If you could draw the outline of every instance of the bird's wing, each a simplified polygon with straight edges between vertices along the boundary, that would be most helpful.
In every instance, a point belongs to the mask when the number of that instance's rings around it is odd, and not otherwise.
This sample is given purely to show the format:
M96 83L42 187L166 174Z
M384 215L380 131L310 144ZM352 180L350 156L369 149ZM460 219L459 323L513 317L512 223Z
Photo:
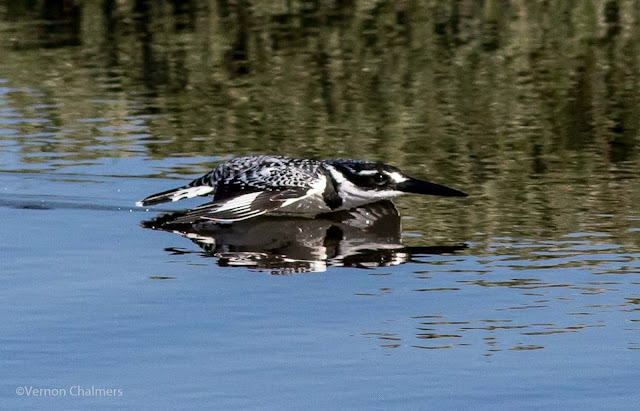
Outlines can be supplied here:
M309 195L308 189L302 188L286 188L281 190L272 189L268 190L249 192L236 196L214 201L190 210L176 218L174 223L192 223L198 220L206 220L218 222L231 222L238 221L261 215L289 205L301 200Z
M238 197L239 193L263 191L269 190L278 191L284 191L290 189L310 189L319 182L320 175L317 171L317 168L313 169L302 167L288 167L281 164L276 164L266 168L263 164L259 164L253 167L247 168L239 172L235 170L230 170L220 178L216 185L216 189L213 198L214 202L225 199Z

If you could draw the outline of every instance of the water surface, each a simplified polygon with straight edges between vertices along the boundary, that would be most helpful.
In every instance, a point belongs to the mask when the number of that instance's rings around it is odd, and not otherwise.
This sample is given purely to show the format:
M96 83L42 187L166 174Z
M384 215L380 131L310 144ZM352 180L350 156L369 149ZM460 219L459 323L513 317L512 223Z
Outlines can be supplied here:
M638 6L618 1L546 4L459 1L389 2L186 2L66 2L62 9L45 2L6 1L0 7L0 242L1 268L0 397L5 408L243 408L247 407L506 408L636 408L640 333L640 186L637 144L639 108ZM179 205L144 210L133 206L136 200L195 178L226 158L249 153L270 153L317 158L344 156L392 163L411 174L468 191L469 199L406 197L396 201L398 214L386 212L383 227L361 235L356 222L282 222L280 245L261 234L163 231L144 228L141 223ZM122 389L121 397L71 396L72 386ZM16 395L18 387L67 389L67 395ZM246 228L272 234L280 223L266 221ZM210 247L223 235L226 248ZM295 237L300 226L308 236Z

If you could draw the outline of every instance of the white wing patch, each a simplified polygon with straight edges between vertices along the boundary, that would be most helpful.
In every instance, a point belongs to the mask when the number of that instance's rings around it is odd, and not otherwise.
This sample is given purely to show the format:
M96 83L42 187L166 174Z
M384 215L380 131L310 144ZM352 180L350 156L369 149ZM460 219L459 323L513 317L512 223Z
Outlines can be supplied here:
M189 187L175 190L176 191L160 194L165 198L163 202L170 201L174 202L183 199L187 198L191 198L208 194L214 191L216 188L209 186L197 186L193 187ZM141 201L136 202L136 206L144 206L144 201L152 198L155 196L151 196L146 199Z
M302 189L298 188L279 191L274 190L254 192L241 195L207 204L188 211L183 215L176 218L175 223L190 223L200 219L218 222L230 222L243 220L279 210L309 197L310 193Z
M251 193L232 198L228 201L222 204L221 207L216 210L216 212L235 210L239 211L250 210L252 202L263 192L254 192L256 193Z
M193 198L193 197L205 195L214 191L214 187L208 186L198 186L194 187L190 187L176 192L172 197L172 201L177 201L186 198Z
M321 197L327 183L327 178L324 176L320 176L312 185L310 190L308 190L306 194L296 198L292 198L285 200L279 208L281 209L296 203L302 200L315 196L319 196Z
M252 206L257 197L265 192L255 192L229 199L229 201L222 203L219 208L212 210L208 216L204 216L203 219L224 222L238 221L261 215L268 211L264 209L252 209ZM216 214L228 216L229 217L216 217Z

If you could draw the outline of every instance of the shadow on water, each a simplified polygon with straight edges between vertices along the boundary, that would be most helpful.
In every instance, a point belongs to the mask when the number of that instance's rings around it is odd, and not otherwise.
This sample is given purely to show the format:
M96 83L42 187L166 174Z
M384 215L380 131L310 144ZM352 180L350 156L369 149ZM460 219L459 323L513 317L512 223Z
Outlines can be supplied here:
M392 201L382 201L352 210L330 214L313 219L296 217L271 217L263 216L230 224L219 224L208 222L200 222L193 224L173 224L172 220L182 212L166 214L142 223L143 227L175 233L189 239L202 248L204 255L216 257L219 266L248 267L277 274L321 272L332 266L367 268L393 266L413 261L415 255L452 253L467 248L464 244L445 246L404 246L401 239L401 219ZM179 254L194 253L183 249L167 248L169 252Z

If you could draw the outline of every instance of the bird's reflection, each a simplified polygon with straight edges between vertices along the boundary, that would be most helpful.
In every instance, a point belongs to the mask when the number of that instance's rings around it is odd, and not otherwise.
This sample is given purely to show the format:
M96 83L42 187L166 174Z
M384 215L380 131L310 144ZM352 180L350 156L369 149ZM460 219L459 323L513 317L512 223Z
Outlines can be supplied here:
M182 212L166 214L142 223L143 227L176 233L191 240L203 249L206 255L217 257L219 266L242 266L278 274L317 272L325 271L328 266L368 268L391 266L411 262L416 255L449 253L466 248L466 245L419 247L404 246L401 241L401 221L397 210L391 201L381 201L352 210L320 216L314 219L295 217L273 217L263 216L230 224L221 224L209 222L199 222L192 224L180 224L172 223ZM167 251L178 253L189 253L179 249L167 249Z

